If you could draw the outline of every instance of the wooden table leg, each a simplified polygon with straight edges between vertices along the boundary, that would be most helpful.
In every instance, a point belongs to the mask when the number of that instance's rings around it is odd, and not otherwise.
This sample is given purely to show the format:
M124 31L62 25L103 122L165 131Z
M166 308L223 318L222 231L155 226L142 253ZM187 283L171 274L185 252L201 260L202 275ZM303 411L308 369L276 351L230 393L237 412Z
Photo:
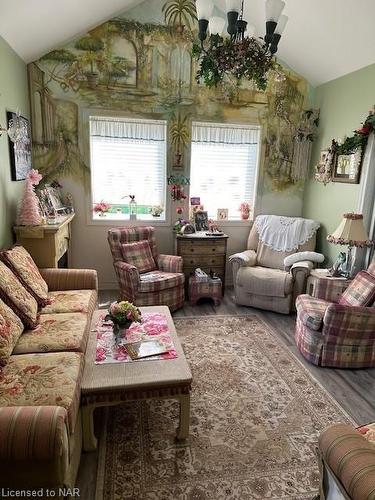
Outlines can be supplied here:
M94 421L93 414L96 406L91 405L89 406L82 406L82 418L83 440L83 450L88 452L97 450L97 439L95 435L94 428Z
M177 430L177 433L176 437L177 441L183 441L187 439L189 435L190 415L190 394L182 394L178 397L180 405L180 415L179 426Z

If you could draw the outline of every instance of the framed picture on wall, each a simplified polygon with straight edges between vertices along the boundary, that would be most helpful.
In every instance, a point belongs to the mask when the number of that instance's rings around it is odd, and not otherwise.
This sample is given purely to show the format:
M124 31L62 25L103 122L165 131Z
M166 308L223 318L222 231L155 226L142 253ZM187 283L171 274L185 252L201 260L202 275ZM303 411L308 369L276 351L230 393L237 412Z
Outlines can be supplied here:
M357 151L351 154L341 155L337 155L334 164L333 176L332 178L333 182L350 183L355 184L359 183L360 176L360 172L362 160L362 150L360 147Z
M14 142L8 137L9 150L11 170L11 177L12 181L17 181L24 180L32 167L31 146L31 137L29 120L23 116L19 116L19 118L23 123L27 131L27 137L22 143ZM9 121L17 119L17 113L7 111L7 125Z
M222 208L217 210L217 220L223 220L221 221L228 220L228 209L226 208Z

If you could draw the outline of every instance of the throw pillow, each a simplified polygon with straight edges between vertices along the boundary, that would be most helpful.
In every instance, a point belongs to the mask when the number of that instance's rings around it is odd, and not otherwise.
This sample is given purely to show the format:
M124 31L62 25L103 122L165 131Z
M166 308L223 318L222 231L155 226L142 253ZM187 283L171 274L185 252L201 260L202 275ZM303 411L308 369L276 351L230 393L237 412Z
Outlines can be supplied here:
M33 259L26 249L21 246L16 246L10 249L0 252L0 260L4 262L9 267L29 293L35 298L40 307L44 307L50 303L48 296L48 286L47 284L41 275Z
M21 320L26 327L31 328L36 328L38 321L38 305L36 301L26 289L22 285L14 274L4 263L0 261L0 297L15 313Z
M137 242L126 244L121 244L121 249L124 260L129 264L134 266L138 269L139 273L143 273L151 271L157 269L154 258L152 254L150 245L148 240L142 240Z
M366 306L371 305L375 298L375 276L365 271L360 271L356 276L352 282L339 299L338 303L342 305L353 306Z
M21 321L15 313L0 299L0 366L4 366L6 363L23 331L23 326Z

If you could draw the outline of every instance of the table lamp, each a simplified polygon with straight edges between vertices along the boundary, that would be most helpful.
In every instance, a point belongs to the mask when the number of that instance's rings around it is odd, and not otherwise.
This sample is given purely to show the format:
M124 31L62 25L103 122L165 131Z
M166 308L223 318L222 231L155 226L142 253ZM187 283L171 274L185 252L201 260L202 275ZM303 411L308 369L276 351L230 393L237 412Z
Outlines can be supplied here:
M348 245L348 250L347 252L343 275L349 278L352 274L352 251L353 247L357 247L362 248L368 246L372 246L373 242L369 238L363 224L363 214L347 213L343 215L343 219L340 224L334 232L327 236L327 240L331 243L339 245Z

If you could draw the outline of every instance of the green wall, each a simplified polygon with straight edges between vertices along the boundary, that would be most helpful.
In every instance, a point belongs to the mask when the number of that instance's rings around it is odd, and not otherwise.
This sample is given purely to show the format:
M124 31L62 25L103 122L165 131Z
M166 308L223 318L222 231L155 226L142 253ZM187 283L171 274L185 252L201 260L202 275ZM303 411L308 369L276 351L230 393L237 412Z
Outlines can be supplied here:
M15 111L19 110L23 116L29 117L29 106L26 65L0 36L0 126L6 127L6 110ZM11 227L15 220L17 205L22 194L24 182L20 181L16 182L11 180L8 144L8 140L7 136L4 132L0 138L0 248L7 246L12 243L12 236Z
M312 159L312 166L318 163L320 151L327 148L333 138L338 139L353 132L367 116L369 111L375 103L375 64L320 86L316 89L315 96L316 107L321 110L318 140L315 142ZM326 235L335 230L342 218L344 212L356 211L360 185L347 184L331 182L325 186L312 179L313 173L306 185L303 203L303 216L321 222L321 230L319 231L318 248L330 262L334 261L341 247L330 244L326 241Z

